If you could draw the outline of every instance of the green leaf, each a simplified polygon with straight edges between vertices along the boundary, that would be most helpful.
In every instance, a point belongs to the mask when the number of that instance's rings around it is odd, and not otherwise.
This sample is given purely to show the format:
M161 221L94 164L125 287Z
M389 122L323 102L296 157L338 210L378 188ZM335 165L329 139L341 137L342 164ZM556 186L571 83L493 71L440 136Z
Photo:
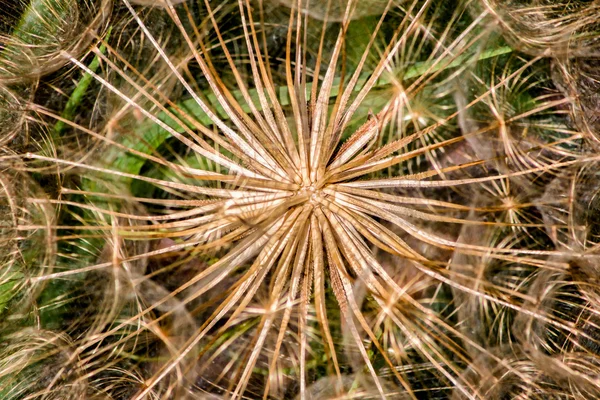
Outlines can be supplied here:
M61 115L61 117L68 120L72 120L91 83L94 81L94 77L90 73L86 72L80 80L69 98ZM88 67L92 72L96 72L100 66L100 57L96 55ZM63 132L67 125L62 121L57 121L54 128L55 134L59 134ZM103 43L99 48L99 50L102 54L106 54L106 45ZM110 37L112 27L108 31L105 40L106 42Z
M155 123L148 121L140 126L139 132L141 137L136 139L135 143L128 139L123 144L133 149L148 154L159 147L164 141L170 137L170 133ZM406 70L403 76L405 80L417 78L427 72L432 73L445 69L455 68L461 66L471 58L473 54L465 54L458 57L449 64L429 62L418 63ZM146 160L132 154L123 154L115 159L114 167L121 171L138 174ZM194 99L188 99L181 102L178 106L183 112L205 126L209 126L213 124L212 120L204 113ZM478 56L478 61L484 60L510 53L514 50L508 46L504 46L484 51ZM213 107L221 119L228 119L228 115L219 104L214 94L208 93L204 95L208 103ZM159 113L158 118L167 125L177 132L181 133L185 131L184 127L164 113ZM276 91L280 104L285 107L290 104L289 92L286 86L280 86ZM358 92L371 76L371 72L364 72L360 77L354 90ZM243 99L241 91L233 91L233 95L240 103L244 112L250 112L250 109ZM260 111L257 89L250 89L249 93L252 100ZM340 81L337 77L331 92L332 99L339 94ZM380 79L375 88L384 88L390 85L390 82L384 79ZM308 98L310 96L312 84L308 83L306 89ZM170 107L169 111L176 115L180 115L176 109ZM188 128L193 129L192 125L188 123Z

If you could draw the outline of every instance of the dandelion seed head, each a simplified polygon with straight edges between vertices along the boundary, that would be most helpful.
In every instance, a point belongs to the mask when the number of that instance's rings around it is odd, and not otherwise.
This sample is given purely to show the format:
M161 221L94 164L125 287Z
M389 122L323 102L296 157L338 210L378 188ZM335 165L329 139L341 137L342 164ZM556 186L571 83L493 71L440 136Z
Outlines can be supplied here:
M363 11L360 1L336 1L333 11L319 9L317 21L302 2L286 2L284 23L264 10L279 1L198 2L123 0L121 33L110 40L97 37L98 69L69 47L61 53L99 90L93 117L83 114L72 121L57 111L31 105L36 117L16 121L15 127L47 120L68 122L68 130L98 142L91 152L53 152L54 148L25 154L29 169L46 162L61 179L60 199L36 196L35 204L55 205L60 218L47 218L46 226L15 211L14 232L47 230L48 243L58 243L56 257L45 257L33 276L41 285L69 279L79 286L72 297L101 305L69 330L78 338L72 354L93 388L103 378L113 368L139 367L127 377L137 385L127 395L110 393L113 398L182 398L202 392L233 398L306 398L312 383L332 377L331 393L341 399L364 383L375 396L418 398L429 391L455 398L478 396L470 375L485 376L485 367L467 368L482 355L503 366L490 347L529 339L508 333L515 315L524 315L537 348L549 348L536 327L553 327L551 342L558 343L565 328L578 328L547 311L535 307L531 283L547 270L566 274L567 268L545 235L546 219L557 225L561 243L568 244L571 224L564 208L553 220L530 186L580 162L568 146L580 135L562 126L554 107L562 101L536 92L541 81L532 71L542 60L507 54L516 51L491 38L493 2L482 10L459 0L454 11L441 1L381 2L377 17L353 21ZM62 292L34 311L59 308L67 296ZM356 24L367 24L365 37L357 41ZM0 93L3 101L14 102L13 89ZM523 107L514 99L529 92ZM18 276L10 272L0 286ZM12 128L0 141L16 136ZM21 203L10 204L10 210L21 210Z

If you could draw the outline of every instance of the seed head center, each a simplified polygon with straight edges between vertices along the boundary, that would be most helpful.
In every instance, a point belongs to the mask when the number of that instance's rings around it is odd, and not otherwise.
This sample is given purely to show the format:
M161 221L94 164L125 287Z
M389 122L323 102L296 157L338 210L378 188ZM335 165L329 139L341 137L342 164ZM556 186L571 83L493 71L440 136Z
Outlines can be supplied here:
M324 194L322 192L321 188L316 186L313 182L309 185L303 186L302 191L306 193L308 196L308 201L311 205L316 206L314 205L320 204L323 199Z

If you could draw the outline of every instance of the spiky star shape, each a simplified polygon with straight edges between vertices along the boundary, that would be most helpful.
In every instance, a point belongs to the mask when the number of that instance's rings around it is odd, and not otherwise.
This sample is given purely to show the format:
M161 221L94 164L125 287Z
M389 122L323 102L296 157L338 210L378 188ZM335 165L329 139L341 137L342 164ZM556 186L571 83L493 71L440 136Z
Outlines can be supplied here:
M429 124L422 119L412 134L397 133L398 139L381 145L381 134L392 121L404 121L394 113L410 109L410 99L444 69L469 53L467 37L480 22L479 18L454 40L444 37L434 45L437 56L412 84L395 90L392 98L373 115L366 116L363 103L395 57L419 28L427 32L428 26L419 22L431 2L413 3L393 32L384 34L379 30L394 4L391 0L350 74L345 75L346 34L355 3L350 0L332 48L325 49L324 38L331 28L323 21L321 38L315 55L307 51L306 17L297 3L290 13L283 65L285 94L274 82L275 58L269 56L249 1L239 0L239 13L251 79L247 79L221 32L215 13L208 12L217 43L210 48L202 31L188 29L190 15L166 0L161 3L179 31L190 55L189 63L196 63L211 91L212 104L194 88L190 78L170 56L128 0L123 0L144 36L152 44L169 75L186 90L211 124L205 124L157 94L161 86L135 69L118 65L119 50L109 48L112 58L96 50L103 63L137 92L131 97L105 77L93 71L75 57L69 59L140 113L203 159L220 166L220 170L195 168L181 159L177 162L89 132L137 157L168 169L173 179L154 178L135 173L120 172L83 161L59 161L64 164L147 182L171 194L169 199L135 199L169 208L164 214L145 216L96 208L97 212L149 223L116 230L117 218L110 225L114 236L126 240L168 237L172 245L128 258L118 249L109 265L181 250L197 255L220 253L217 261L201 269L162 300L152 303L134 316L139 319L157 309L169 299L184 293L183 305L221 289L226 281L228 287L202 324L141 389L134 399L143 399L214 333L227 331L257 298L257 293L267 287L268 299L254 338L240 361L237 378L229 390L234 399L244 394L265 345L270 345L270 370L274 370L293 318L298 318L294 333L299 341L298 372L300 396L304 398L307 388L307 363L312 327L317 324L330 367L341 381L342 372L328 314L328 299L334 298L345 324L380 396L387 394L369 351L376 350L385 365L410 396L415 396L410 383L397 367L404 356L396 354L394 361L381 342L381 338L357 299L356 288L359 283L365 287L372 304L407 340L416 352L459 390L470 391L454 362L444 355L447 351L465 360L464 352L450 335L463 336L416 298L377 257L379 251L398 257L425 276L489 300L484 283L477 290L447 271L443 262L425 257L424 246L513 261L519 255L544 253L512 248L492 249L481 243L464 243L426 226L462 224L503 227L509 225L464 217L468 212L485 212L474 207L423 195L433 190L465 187L545 170L546 165L516 172L471 178L467 171L487 165L485 161L464 159L460 164L444 164L437 153L465 141L463 135L439 140L421 140L459 116L459 110ZM224 83L210 56L217 48L236 84ZM433 160L431 168L411 173L405 166L413 160ZM365 75L365 66L378 43L378 63ZM470 136L492 133L501 123L496 121ZM510 80L527 68L526 64L505 79ZM162 115L149 111L144 102L162 111ZM496 304L515 307L502 299L491 299ZM504 82L499 82L479 98L484 98ZM314 58L311 69L307 68L309 54ZM274 344L265 342L276 331ZM458 172L468 175L458 180Z

